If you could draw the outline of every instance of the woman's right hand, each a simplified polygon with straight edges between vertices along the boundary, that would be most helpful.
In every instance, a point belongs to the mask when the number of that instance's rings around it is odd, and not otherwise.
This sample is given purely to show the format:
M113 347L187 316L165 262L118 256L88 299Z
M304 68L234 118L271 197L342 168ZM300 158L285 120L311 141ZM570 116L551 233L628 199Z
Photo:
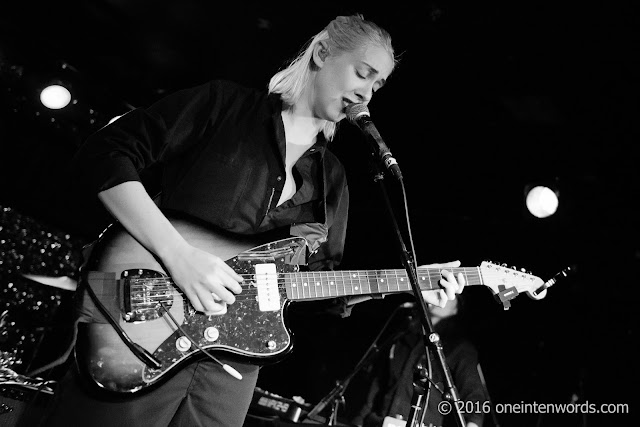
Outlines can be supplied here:
M105 206L130 234L148 250L158 256L178 287L182 289L195 309L206 314L219 314L225 311L227 304L232 304L235 300L234 294L240 294L242 278L220 258L189 244L178 232L150 197L141 183L137 181L128 181L101 192L97 195Z
M240 284L244 279L238 274L220 258L185 242L173 247L166 253L160 256L171 277L177 286L181 288L195 309L208 315L220 313L225 310L227 304L235 303L235 296L243 291Z

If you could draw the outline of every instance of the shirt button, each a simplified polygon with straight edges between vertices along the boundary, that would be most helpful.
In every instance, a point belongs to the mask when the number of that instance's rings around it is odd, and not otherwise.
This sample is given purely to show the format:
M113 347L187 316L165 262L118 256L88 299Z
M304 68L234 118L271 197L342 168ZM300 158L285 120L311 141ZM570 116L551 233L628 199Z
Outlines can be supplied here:
M277 181L282 181L282 176L278 176L277 179Z

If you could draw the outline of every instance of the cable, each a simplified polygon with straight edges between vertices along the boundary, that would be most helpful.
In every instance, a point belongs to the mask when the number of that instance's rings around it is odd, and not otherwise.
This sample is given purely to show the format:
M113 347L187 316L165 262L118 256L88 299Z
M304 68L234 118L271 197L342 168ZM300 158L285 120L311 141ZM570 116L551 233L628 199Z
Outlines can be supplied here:
M163 308L180 332L192 342L197 348L214 361L222 366L223 369L235 378L242 381L242 375L236 370L228 364L223 363L212 355L198 344L178 323L166 307L163 302L160 302L161 307Z
M93 301L121 338L123 341L138 358L151 368L156 369L161 369L162 365L154 356L141 346L133 341L113 317L94 292L90 285L87 283L85 287Z

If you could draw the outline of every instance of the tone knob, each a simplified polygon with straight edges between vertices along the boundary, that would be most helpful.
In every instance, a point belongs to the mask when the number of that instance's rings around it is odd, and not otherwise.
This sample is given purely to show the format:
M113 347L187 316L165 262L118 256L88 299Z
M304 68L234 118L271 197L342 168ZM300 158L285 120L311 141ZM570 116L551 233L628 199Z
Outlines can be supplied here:
M214 327L207 327L204 331L204 337L207 341L212 342L218 340L219 336L219 331Z
M186 352L191 346L191 342L187 337L183 336L182 336L177 339L175 344L177 349L182 352Z

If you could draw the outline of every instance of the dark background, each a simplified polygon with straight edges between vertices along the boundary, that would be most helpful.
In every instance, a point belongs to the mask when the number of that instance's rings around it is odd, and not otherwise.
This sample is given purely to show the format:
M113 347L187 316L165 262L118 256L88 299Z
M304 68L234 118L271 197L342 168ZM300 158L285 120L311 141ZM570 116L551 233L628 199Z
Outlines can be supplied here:
M630 4L609 2L569 3L553 2L474 2L426 1L409 5L390 2L374 6L359 2L228 2L109 0L38 3L29 1L4 5L0 14L0 79L3 99L0 120L1 203L82 238L92 232L84 221L92 212L78 208L65 189L62 178L69 160L83 139L115 116L149 104L171 91L224 77L255 87L265 87L271 75L307 41L337 15L360 12L391 32L401 62L384 89L375 96L369 110L402 169L416 254L420 264L461 259L462 266L476 266L485 259L525 269L545 281L569 266L574 273L553 286L544 300L534 301L521 294L506 312L486 288L467 288L464 319L478 350L493 403L625 403L632 414L637 407L631 398L637 382L636 360L630 347L636 343L635 311L640 253L637 224L639 187L638 172L638 18ZM394 296L356 306L347 319L293 317L297 348L288 360L263 369L260 387L287 397L300 395L313 405L349 374L395 307L411 296ZM331 145L347 167L352 197L349 232L343 269L402 268L392 229L388 224L378 186L368 174L366 146L355 128L344 122L344 133ZM631 425L635 415L496 415L503 426L600 425ZM524 187L536 182L554 183L560 194L560 208L555 216L540 220L527 213L524 203ZM63 112L51 112L38 105L37 94L47 78L57 77L71 82L77 104ZM401 187L390 178L384 180L405 240L409 244ZM348 413L363 394L355 380L346 391Z

